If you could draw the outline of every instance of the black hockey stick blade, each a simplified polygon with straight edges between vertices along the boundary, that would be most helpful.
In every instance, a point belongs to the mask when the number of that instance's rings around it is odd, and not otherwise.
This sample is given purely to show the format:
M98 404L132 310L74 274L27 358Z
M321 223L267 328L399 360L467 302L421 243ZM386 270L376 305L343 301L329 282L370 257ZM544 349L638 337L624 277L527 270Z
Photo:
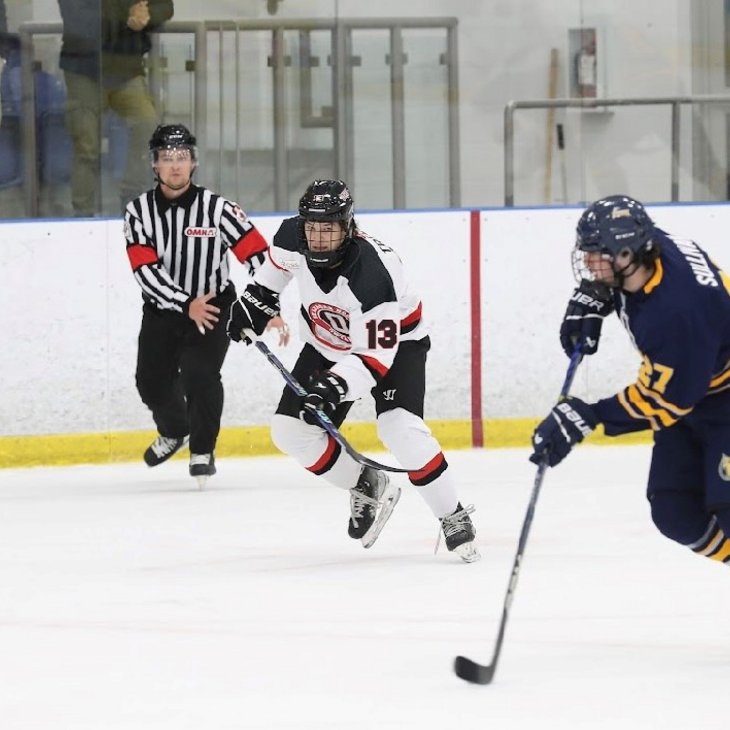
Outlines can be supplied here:
M323 429L357 462L376 470L394 473L408 473L419 469L408 469L387 465L371 459L355 450L340 432L330 418L322 411L318 409L311 409ZM243 330L242 337L247 337L253 341L256 347L280 373L291 390L300 396L306 396L307 392L292 374L268 347L263 341L259 339L252 330Z
M454 663L454 670L457 676L470 683L483 685L490 684L494 676L496 667L493 663L486 666L479 664L468 658L463 656L456 656Z
M510 609L516 588L529 533L534 516L535 508L541 487L548 465L548 457L546 453L537 470L530 499L523 522L511 573L504 599L502 614L491 663L487 665L481 665L463 656L457 656L454 663L454 671L459 678L471 683L485 685L492 682L500 656ZM572 354L563 385L560 392L559 401L563 400L567 397L582 357L579 345Z

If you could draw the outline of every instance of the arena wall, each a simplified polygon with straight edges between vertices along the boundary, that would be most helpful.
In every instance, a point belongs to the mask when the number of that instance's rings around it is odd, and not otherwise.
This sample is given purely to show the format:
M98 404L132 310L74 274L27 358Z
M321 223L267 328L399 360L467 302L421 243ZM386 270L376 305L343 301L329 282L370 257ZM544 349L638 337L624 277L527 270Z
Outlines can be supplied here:
M567 361L558 343L558 327L573 284L571 257L578 208L366 213L357 217L361 228L398 250L422 299L434 342L429 360L426 417L447 448L478 446L480 432L485 446L526 445L534 422L550 408L561 385ZM134 378L137 333L141 314L141 295L127 262L120 220L11 222L1 225L0 265L5 281L0 293L5 349L0 365L0 466L136 459L153 434L151 418L136 393ZM255 349L233 344L223 370L226 397L219 455L272 453L267 427L283 386L280 376ZM581 365L574 392L589 399L607 395L633 380L640 363L616 317L607 320L600 352ZM730 205L650 206L656 224L678 236L693 238L713 255L718 264L730 266L726 232L730 227ZM371 403L360 403L353 409L346 432L361 449L377 449ZM284 316L294 324L299 304L294 286L289 288L282 299ZM256 216L254 220L269 241L281 221L281 216ZM287 365L292 365L298 351L296 336L288 348L278 348L271 337L270 345ZM240 290L247 283L242 268L234 261L234 279Z

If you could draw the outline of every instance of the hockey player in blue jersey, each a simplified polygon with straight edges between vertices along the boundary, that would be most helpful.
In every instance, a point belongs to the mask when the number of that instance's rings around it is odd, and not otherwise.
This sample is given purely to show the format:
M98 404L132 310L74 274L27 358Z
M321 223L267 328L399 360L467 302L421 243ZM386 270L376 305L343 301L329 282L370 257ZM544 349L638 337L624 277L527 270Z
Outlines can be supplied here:
M677 239L655 226L640 202L621 194L600 199L587 208L578 222L573 264L579 285L570 300L561 328L561 344L569 355L578 344L586 355L597 350L603 316L615 310L643 358L637 380L617 394L589 404L573 396L556 405L534 431L532 462L556 465L601 422L608 436L652 428L654 441L647 491L653 520L662 534L699 554L730 565L730 279L694 241Z

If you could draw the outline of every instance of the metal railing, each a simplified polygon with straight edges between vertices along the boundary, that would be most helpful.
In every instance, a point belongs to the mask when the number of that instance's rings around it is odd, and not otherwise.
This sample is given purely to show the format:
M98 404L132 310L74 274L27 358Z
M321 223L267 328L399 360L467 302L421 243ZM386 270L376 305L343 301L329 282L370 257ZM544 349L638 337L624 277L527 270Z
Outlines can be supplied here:
M446 86L449 202L452 207L460 206L460 172L457 52L457 19L448 17L431 18L317 19L169 21L153 35L149 81L153 94L160 89L159 64L154 62L154 54L159 52L159 40L154 36L169 33L194 35L194 58L190 68L194 76L193 120L202 155L205 151L208 126L208 56L209 34L230 32L271 31L270 60L273 82L273 158L274 202L277 210L288 210L288 170L286 125L287 115L284 70L289 61L284 54L284 31L307 32L328 29L332 34L332 85L333 103L332 116L328 123L319 126L332 126L335 175L345 179L351 179L353 162L352 135L353 118L352 35L353 30L385 29L390 31L389 55L393 178L393 206L398 209L406 206L406 165L403 30L408 29L444 29L446 33L446 49L440 61L447 67ZM32 21L20 25L23 94L21 111L23 124L24 199L27 214L33 217L38 213L39 184L36 163L37 141L35 135L34 55L33 51L34 35L62 34L62 23L45 23ZM233 91L236 112L232 115L236 140L240 139L241 119L238 111L239 83ZM219 87L219 95L226 93ZM235 72L239 79L237 62Z
M676 203L679 199L680 106L684 104L730 104L730 96L722 95L699 95L693 96L620 98L572 99L546 99L519 101L511 101L504 108L504 198L506 207L514 207L514 114L519 109L550 109L561 108L600 109L606 107L627 106L669 105L671 109L671 200Z

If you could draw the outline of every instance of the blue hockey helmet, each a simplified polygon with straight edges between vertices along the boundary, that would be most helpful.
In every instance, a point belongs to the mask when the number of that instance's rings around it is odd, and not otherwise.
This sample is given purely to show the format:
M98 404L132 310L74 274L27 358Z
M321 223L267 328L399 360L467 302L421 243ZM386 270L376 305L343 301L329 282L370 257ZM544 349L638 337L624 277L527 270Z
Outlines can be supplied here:
M576 248L584 252L600 252L614 257L621 251L628 248L633 252L637 260L643 262L654 248L652 239L654 232L654 224L641 203L627 195L613 195L599 200L588 207L581 216L577 225ZM655 258L650 254L649 259Z
M609 286L622 287L625 278L642 265L651 265L659 253L659 248L654 239L654 224L641 203L627 195L612 195L596 201L585 210L579 219L576 230L576 242L573 251L573 269L576 280L595 280L595 276L586 262L586 254L599 254L610 263L615 275L614 280Z

